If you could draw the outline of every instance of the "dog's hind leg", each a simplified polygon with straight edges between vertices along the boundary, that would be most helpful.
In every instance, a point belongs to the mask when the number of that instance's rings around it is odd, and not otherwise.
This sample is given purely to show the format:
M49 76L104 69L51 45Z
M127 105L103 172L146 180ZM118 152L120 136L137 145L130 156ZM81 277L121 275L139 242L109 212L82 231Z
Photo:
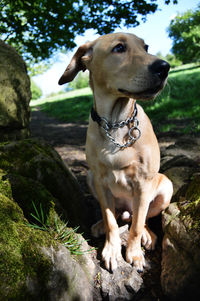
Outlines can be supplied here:
M104 224L103 220L99 220L98 222L92 225L91 230L92 236L96 237L97 238L101 236L102 235L104 235L106 231L105 230Z
M90 190L90 191L95 198L97 199L97 195L95 189L94 183L94 179L93 174L91 170L88 170L87 175L87 183Z
M162 211L166 209L168 206L170 202L173 192L173 187L172 183L166 176L162 174L158 174L157 177L157 185L156 192L155 196L153 200L150 204L147 215L146 222L147 223L149 218L156 216ZM142 243L144 247L148 250L150 249L154 250L157 238L155 234L151 231L147 225L145 225L145 226L142 237Z

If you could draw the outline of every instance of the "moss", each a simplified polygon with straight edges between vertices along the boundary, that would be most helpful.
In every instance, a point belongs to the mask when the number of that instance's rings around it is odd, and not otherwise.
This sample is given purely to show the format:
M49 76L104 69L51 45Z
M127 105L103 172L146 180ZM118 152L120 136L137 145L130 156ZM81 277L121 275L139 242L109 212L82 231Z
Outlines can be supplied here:
M51 270L51 261L43 255L39 246L44 246L48 247L55 244L48 233L28 228L24 223L25 220L22 211L16 203L1 194L0 197L1 200L0 205L0 273L1 277L0 286L0 295L3 300L26 300L22 298L30 296L30 292L27 291L26 283L28 278L37 279L39 282L39 287L42 293L44 286L44 282L48 277Z
M47 143L39 141L36 139L28 139L20 141L0 144L0 168L4 170L8 174L20 176L31 179L43 185L46 190L51 194L53 198L57 199L57 204L59 203L65 211L66 219L70 221L70 226L76 227L74 226L80 225L80 231L86 232L85 223L85 216L82 212L83 195L78 184L71 173L64 165L60 157ZM25 187L21 186L21 191L25 191ZM20 200L18 197L17 199L18 203ZM77 211L79 212L79 216L77 215Z
M20 175L11 174L7 174L7 178L12 188L12 195L14 199L19 205L23 210L25 216L29 221L33 221L32 220L30 213L34 213L33 201L37 208L38 208L40 204L42 205L44 212L45 216L49 216L50 209L55 207L55 202L54 204L55 199L46 189L42 184L37 181L31 179Z
M76 226L81 221L76 212L81 211L79 188L69 171L65 168L58 154L49 146L45 143L36 140L28 139L17 142L0 143L0 299L5 301L9 300L43 300L45 297L45 286L52 268L52 262L42 252L42 247L48 247L53 246L56 250L61 240L62 232L58 235L55 232L55 215L59 222L65 231L65 224L59 218L57 212L60 207L59 203L66 205L69 198L70 210L75 207ZM38 209L41 203L45 218L48 219L50 231L43 231L31 228L27 226L27 222L32 223L36 223L35 219L31 218L31 213L35 214L33 204L33 202ZM32 285L33 289L29 289Z
M6 174L1 168L0 171L0 193L8 197L8 198L12 198L12 191L11 186L8 179L6 178Z
M180 216L181 218L187 226L187 227L189 231L196 230L200 232L200 175L196 175L192 180L187 188L185 195L185 196L179 204L179 207L181 212Z
M33 175L28 167L31 161L42 153L52 157L54 152L49 148L28 139L24 141L0 144L0 295L2 300L33 300L34 298L31 291L28 291L27 284L29 280L37 286L36 290L40 297L45 295L45 284L46 283L52 268L52 264L48 258L42 253L41 247L49 247L53 245L55 249L59 245L48 232L33 229L27 226L27 219L32 222L30 213L35 213L32 203L33 201L37 208L40 203L44 210L44 214L51 222L55 214L55 199L49 191L41 183L36 180L31 178Z
M27 139L17 142L13 142L1 143L0 146L0 168L1 168L8 171L22 171L27 163L31 161L34 157L39 156L43 154L47 157L52 157L52 156L56 157L55 152L44 142L39 142L35 139ZM59 157L57 154L57 159L59 159Z

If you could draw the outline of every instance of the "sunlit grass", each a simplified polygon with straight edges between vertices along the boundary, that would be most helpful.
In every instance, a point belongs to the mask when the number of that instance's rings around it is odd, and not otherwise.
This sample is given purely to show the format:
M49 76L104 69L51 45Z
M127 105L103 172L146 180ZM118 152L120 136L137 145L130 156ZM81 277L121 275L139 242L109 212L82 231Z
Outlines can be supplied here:
M168 82L164 90L155 100L140 102L145 111L150 118L155 128L160 131L167 131L171 129L176 130L176 124L174 120L187 120L186 132L195 131L200 131L200 66L191 64L178 67L170 72ZM55 117L64 122L87 122L92 105L93 99L91 90L88 87L83 89L77 90L49 98L32 102L31 103L31 107L39 106L40 109L49 115Z

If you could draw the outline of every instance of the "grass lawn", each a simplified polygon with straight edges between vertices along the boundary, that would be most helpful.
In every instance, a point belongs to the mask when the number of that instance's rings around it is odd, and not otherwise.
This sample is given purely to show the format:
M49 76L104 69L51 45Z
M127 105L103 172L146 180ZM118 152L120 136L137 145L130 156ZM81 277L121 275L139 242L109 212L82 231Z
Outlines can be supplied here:
M154 100L150 102L145 102L141 103L144 109L152 121L153 125L160 131L168 131L172 129L176 130L178 125L184 124L184 127L182 127L181 131L186 133L195 132L200 132L200 66L190 65L186 65L173 70L170 72L168 82L165 88L161 94Z
M34 101L31 101L31 106L34 110L34 107L40 107L40 110L43 111L49 115L57 118L62 121L69 122L88 122L89 113L91 109L93 100L91 88L84 88L81 89L57 95L52 97Z
M151 120L155 128L159 131L181 130L177 128L179 124L184 123L181 129L182 132L190 133L191 132L200 132L200 66L193 65L184 65L170 72L168 82L164 90L155 100L140 102ZM31 101L31 108L38 107L49 115L57 118L62 121L69 122L87 122L93 99L91 89L89 88L82 89L62 94L49 98L33 101Z

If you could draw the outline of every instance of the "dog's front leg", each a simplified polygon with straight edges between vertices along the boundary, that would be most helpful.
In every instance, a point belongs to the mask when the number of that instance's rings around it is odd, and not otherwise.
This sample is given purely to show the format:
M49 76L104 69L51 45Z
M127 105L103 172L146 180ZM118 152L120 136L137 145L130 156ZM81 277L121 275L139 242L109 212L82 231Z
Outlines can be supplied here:
M104 246L102 253L102 259L103 259L105 263L105 267L109 270L111 269L112 271L116 269L117 267L117 262L121 257L121 241L119 235L119 231L117 223L115 216L115 209L114 200L112 195L108 188L102 186L101 181L95 180L95 188L101 208L104 224L106 234L106 238Z
M146 193L142 192L143 193L139 193L134 196L133 204L133 208L132 223L130 229L130 231L126 253L126 260L131 264L133 263L136 268L139 272L142 272L145 265L145 261L142 249L141 248L141 242L142 234L144 230L145 222L149 206L149 197Z

